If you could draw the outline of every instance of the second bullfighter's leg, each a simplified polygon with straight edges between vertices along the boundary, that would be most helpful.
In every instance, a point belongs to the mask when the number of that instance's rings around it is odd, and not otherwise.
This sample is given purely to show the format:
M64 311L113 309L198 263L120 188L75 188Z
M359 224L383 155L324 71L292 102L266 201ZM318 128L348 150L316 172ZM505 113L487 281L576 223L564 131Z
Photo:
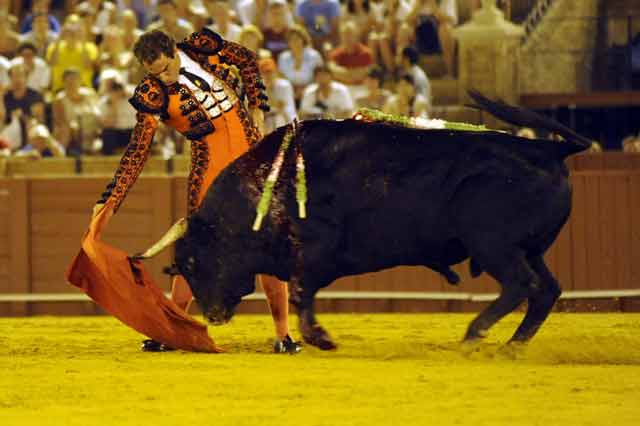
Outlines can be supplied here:
M561 292L559 284L546 265L542 255L529 258L529 263L540 279L540 286L531 289L528 299L528 307L527 312L523 321L518 328L511 340L513 342L523 342L532 338L536 333L549 314Z
M258 279L263 289L266 296L276 331L277 338L281 340L289 335L288 314L288 297L287 284L274 277L266 275L258 275Z
M331 350L337 347L327 332L317 321L315 314L314 301L317 290L309 290L309 287L305 287L299 278L292 277L290 283L291 287L290 302L297 308L299 320L299 328L305 342L324 350Z
M539 279L527 261L524 252L519 249L514 248L507 250L502 250L483 255L479 255L475 257L486 271L499 282L502 288L500 296L483 311L471 322L464 339L468 341L485 337L489 328L505 316L513 311L526 299L531 287L536 287Z

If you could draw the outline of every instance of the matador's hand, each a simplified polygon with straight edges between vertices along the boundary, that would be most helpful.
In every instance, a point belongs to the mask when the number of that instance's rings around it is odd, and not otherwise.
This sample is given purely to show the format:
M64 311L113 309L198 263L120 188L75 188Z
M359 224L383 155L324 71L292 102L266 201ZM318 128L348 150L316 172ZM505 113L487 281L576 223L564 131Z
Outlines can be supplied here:
M105 204L103 203L96 203L93 208L92 215L92 220L95 218L104 207Z

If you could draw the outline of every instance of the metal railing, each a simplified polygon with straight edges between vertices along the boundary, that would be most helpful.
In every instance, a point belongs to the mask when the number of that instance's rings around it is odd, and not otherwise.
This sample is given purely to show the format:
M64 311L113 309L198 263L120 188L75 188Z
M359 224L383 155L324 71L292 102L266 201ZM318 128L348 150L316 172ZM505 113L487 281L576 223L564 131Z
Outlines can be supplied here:
M523 40L523 44L528 39L529 35L533 32L537 25L541 22L545 15L547 11L551 6L555 0L537 0L532 6L530 11L528 15L523 24L525 31L525 36Z

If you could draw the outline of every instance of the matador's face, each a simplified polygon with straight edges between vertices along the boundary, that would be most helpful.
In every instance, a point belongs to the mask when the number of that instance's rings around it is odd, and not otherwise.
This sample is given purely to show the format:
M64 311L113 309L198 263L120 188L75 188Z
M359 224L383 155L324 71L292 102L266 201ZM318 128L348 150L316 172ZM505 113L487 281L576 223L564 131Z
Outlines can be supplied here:
M152 63L143 62L143 66L148 73L161 81L166 85L172 84L178 81L180 67L181 65L180 58L176 50L173 58L167 56L163 53Z

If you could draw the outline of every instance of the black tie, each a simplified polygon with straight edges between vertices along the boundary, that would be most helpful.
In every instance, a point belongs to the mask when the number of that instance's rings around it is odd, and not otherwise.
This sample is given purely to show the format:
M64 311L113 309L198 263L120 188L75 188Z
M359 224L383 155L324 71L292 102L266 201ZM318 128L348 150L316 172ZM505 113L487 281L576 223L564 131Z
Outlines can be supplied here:
M183 67L181 67L179 72L190 80L197 87L202 90L206 92L212 91L209 85L205 80L198 76L188 71Z

